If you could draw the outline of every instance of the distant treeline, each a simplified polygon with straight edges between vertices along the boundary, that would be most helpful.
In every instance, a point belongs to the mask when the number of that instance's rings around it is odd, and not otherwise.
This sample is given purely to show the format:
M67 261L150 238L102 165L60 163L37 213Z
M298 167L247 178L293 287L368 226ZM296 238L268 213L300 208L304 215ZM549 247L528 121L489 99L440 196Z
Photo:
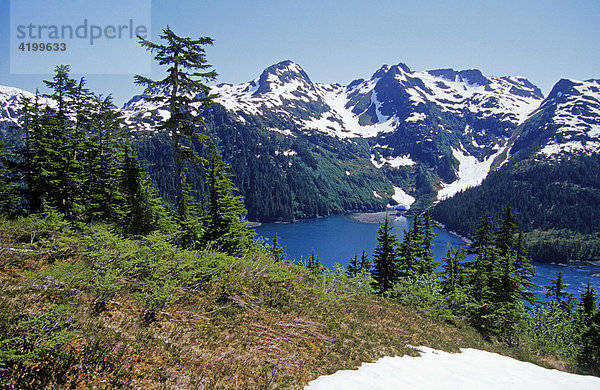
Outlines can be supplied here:
M526 242L530 255L538 261L594 260L600 257L600 208L597 207L600 202L600 159L592 156L579 156L550 163L533 158L516 160L489 175L480 186L469 189L441 202L432 209L432 216L452 230L469 237L473 237L479 216L487 211L494 221L501 217L503 206L509 203L517 215L518 223L527 234Z

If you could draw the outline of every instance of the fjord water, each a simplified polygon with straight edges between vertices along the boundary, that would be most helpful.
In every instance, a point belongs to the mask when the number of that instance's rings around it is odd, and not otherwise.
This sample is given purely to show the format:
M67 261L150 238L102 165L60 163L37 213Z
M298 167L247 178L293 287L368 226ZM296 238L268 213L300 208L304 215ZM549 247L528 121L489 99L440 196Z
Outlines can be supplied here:
M307 260L313 250L319 257L323 266L330 268L336 263L346 266L355 253L360 257L363 249L372 261L373 250L377 243L377 230L381 223L373 223L361 222L351 215L337 215L332 217L303 220L292 223L273 223L263 224L255 229L257 234L267 238L271 244L274 236L278 235L280 245L285 246L286 257L292 261ZM600 267L588 264L571 263L567 264L556 264L534 263L537 269L537 275L533 280L536 285L534 292L539 299L546 300L546 287L558 272L563 272L563 280L567 285L567 292L573 294L575 298L579 298L589 279L596 292L600 292L600 278L592 275L600 275ZM445 230L436 227L434 230L437 235L434 239L434 257L438 262L442 261L449 246L456 247L460 246L467 247L466 243L459 237ZM394 215L390 217L393 233L397 234L399 241L403 236L403 231L410 228L413 222L412 218Z

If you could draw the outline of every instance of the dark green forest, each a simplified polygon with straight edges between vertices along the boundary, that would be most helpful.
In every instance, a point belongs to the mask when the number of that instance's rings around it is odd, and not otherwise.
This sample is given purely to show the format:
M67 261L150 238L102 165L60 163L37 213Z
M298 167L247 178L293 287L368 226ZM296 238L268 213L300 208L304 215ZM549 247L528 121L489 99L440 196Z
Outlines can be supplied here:
M266 222L279 220L290 221L296 219L316 217L351 211L370 211L381 210L391 199L374 199L372 191L391 196L393 191L386 177L369 163L369 148L367 142L363 140L352 143L337 140L317 134L307 135L291 138L266 129L258 118L249 117L245 123L234 121L222 106L216 104L203 112L208 128L206 133L212 141L208 144L195 141L188 146L206 159L212 147L216 147L231 166L234 182L244 196L249 220ZM143 133L134 135L133 144L140 158L146 161L148 172L159 188L161 197L168 202L174 202L172 172L173 160L168 152L170 144L167 136L162 134L152 135ZM186 175L196 198L201 199L206 193L202 179L204 172L201 166L185 164ZM293 151L286 156L285 151Z
M520 159L518 155L507 164L498 170L491 172L480 186L469 189L439 203L432 210L433 217L444 224L447 228L467 237L474 237L478 218L487 211L494 220L501 217L503 208L507 203L511 205L517 216L518 223L525 232L526 243L531 257L537 261L600 260L600 210L597 206L600 202L600 159L594 156L578 156L550 162L533 157Z

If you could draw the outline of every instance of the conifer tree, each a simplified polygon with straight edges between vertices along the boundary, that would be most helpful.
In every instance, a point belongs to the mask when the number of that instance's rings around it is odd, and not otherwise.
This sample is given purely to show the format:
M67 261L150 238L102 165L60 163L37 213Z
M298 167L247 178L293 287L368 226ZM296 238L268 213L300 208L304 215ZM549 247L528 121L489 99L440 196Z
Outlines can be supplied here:
M365 272L370 273L372 269L373 265L372 264L368 258L365 251L363 250L361 255L359 272Z
M358 256L355 252L354 255L350 260L346 268L348 275L355 277L358 275L360 268L360 259L359 261Z
M0 141L0 213L7 215L12 214L14 215L18 208L20 203L17 183L15 180L11 167L9 154L3 143Z
M551 285L546 286L547 290L547 297L552 298L558 305L563 305L565 301L568 297L568 294L564 291L565 285L563 281L563 273L559 271L555 279L551 279Z
M255 232L246 228L244 218L247 212L244 206L242 197L234 194L239 191L232 182L232 174L228 172L229 167L221 158L217 150L213 149L211 155L211 161L206 176L206 181L209 193L207 208L203 217L203 226L205 230L203 238L204 242L212 244L217 249L232 254L241 254L249 248Z
M87 116L80 115L80 122L87 133L85 140L85 149L82 159L85 173L85 187L86 213L88 219L117 220L122 218L122 205L124 201L119 182L120 173L125 163L122 150L125 142L120 126L120 115L113 105L111 96L104 98L93 96L85 104L80 102L89 112ZM129 157L137 159L134 155Z
M55 109L46 106L40 118L40 125L38 129L41 133L36 134L35 143L32 147L34 170L40 176L31 178L35 181L40 180L42 197L47 206L56 208L60 212L69 220L74 221L79 219L84 212L83 198L84 180L84 172L81 159L85 149L84 136L77 128L72 120L75 113L72 109L77 96L76 82L69 75L69 66L65 65L56 66L54 78L50 81L43 81L52 93L43 96L54 101Z
M349 263L346 268L348 275L355 277L364 272L367 273L371 273L372 265L367 256L364 250L362 252L360 260L355 252L354 256L350 259Z
M423 234L422 245L423 253L422 251L423 260L422 265L423 273L429 274L433 273L435 269L438 264L434 259L433 249L434 245L432 241L436 234L433 230L434 223L431 217L428 209L424 212L423 221Z
M122 151L124 164L121 172L120 185L124 200L122 205L123 215L121 224L126 234L131 235L145 235L158 228L158 222L162 208L160 201L157 197L157 191L151 183L136 157L130 150L128 146L124 146Z
M410 276L416 274L418 269L418 255L419 251L417 247L417 240L414 239L414 229L403 230L403 237L402 241L399 245L398 252L398 258L397 262L398 276Z
M588 369L591 374L600 375L600 310L596 310L589 322L589 324L586 328L581 337L582 343L581 350L578 357L579 363Z
M34 164L34 153L43 142L43 134L41 130L41 123L40 118L41 112L39 92L36 90L35 98L33 100L29 98L23 98L19 101L20 105L19 112L21 127L25 134L25 147L17 153L20 155L18 168L23 178L25 185L25 199L26 207L29 211L34 213L42 210L42 202L43 184L33 178L39 178L42 167Z
M450 246L442 264L444 271L444 278L441 283L443 293L453 293L458 288L463 286L466 282L467 273L463 261L466 257L466 254L463 248L454 249Z
M583 313L584 321L585 325L588 326L590 325L591 319L596 309L596 303L595 290L591 286L589 279L586 286L586 291L582 294L581 299L581 305Z
M168 66L166 77L161 80L153 80L139 75L135 77L135 83L145 87L145 93L153 95L145 99L167 105L169 112L169 116L160 128L166 131L171 136L175 171L176 205L180 216L184 216L184 178L182 161L197 162L202 161L195 152L181 142L193 139L207 140L206 136L200 133L197 129L203 129L207 126L197 111L199 105L209 106L215 96L210 95L210 88L203 83L216 79L217 74L207 62L204 46L213 44L212 38L204 37L193 39L177 36L168 26L160 37L166 43L162 44L154 43L139 37L142 46L155 53L154 57L160 65Z
M527 253L524 242L522 231L519 231L516 246L515 260L514 264L515 272L522 289L522 295L524 300L532 304L538 302L533 293L533 289L535 285L532 280L536 273L536 269L527 258Z
M386 215L384 224L378 228L378 242L374 250L373 261L373 277L375 280L377 289L381 293L385 292L391 289L394 284L397 280L399 275L397 262L398 256L398 241L396 235L391 232L393 228L389 223L389 217Z
M486 215L482 218L473 242L470 247L470 253L475 255L475 261L470 265L474 269L472 280L472 292L473 296L477 301L481 300L488 285L487 280L492 268L492 263L491 258L493 249L493 241L491 219L487 212Z
M279 243L279 238L277 234L276 234L273 239L273 243L271 247L270 252L276 262L279 262L284 260L285 256L284 251L285 247L282 247Z
M502 255L504 256L508 255L512 250L513 252L516 242L516 235L519 231L516 219L516 215L512 211L510 204L504 209L504 217L497 229L495 236L496 246Z
M321 264L319 256L315 253L314 248L313 248L309 257L307 265L307 269L312 273L316 275L319 275L323 273L324 269L322 265Z
M414 216L413 223L411 239L412 243L414 249L413 250L417 258L422 260L424 256L424 245L425 247L424 239L423 224L421 220L418 216ZM418 270L420 274L423 268L422 264L418 264Z
M205 244L204 239L205 232L202 220L203 218L203 214L206 210L201 211L201 206L191 194L190 184L186 182L184 173L183 178L183 200L176 218L179 226L179 233L175 241L178 246L187 249L199 249Z

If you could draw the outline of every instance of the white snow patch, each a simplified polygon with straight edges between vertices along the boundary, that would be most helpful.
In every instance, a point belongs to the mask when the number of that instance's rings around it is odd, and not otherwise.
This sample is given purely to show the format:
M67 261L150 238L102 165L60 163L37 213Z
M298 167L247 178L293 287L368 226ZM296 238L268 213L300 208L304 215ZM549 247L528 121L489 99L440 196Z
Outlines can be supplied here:
M402 156L398 156L391 159L386 159L386 163L388 163L391 167L396 168L403 166L411 166L415 165L415 161L412 160L409 155L406 155Z
M388 133L394 131L398 121L396 116L388 117L383 116L379 111L380 103L376 99L376 95L374 91L371 96L371 100L376 106L376 111L378 119L378 123L369 125L361 125L359 122L359 115L352 113L352 107L346 107L349 101L349 99L346 89L342 87L335 88L331 86L316 84L316 90L332 111L323 113L320 118L314 118L304 121L303 126L306 128L312 128L325 133L342 138L359 137L373 137L380 133ZM372 90L376 80L371 80L361 85L360 90ZM335 121L330 120L334 117Z
M330 375L320 377L308 383L304 390L364 390L431 389L496 390L513 389L536 390L586 390L600 388L600 378L573 374L546 368L490 352L473 349L461 349L461 353L450 353L426 347L416 347L421 353L420 357L403 356L399 357L384 357L373 363L364 363L356 370L343 370Z
M485 160L480 162L476 157L467 155L460 150L452 148L454 158L456 158L459 162L458 174L458 179L449 184L445 184L443 188L438 193L438 199L441 200L448 198L459 192L478 185L484 180L490 170L492 164L496 157L500 155L504 149L502 148L494 154L490 156Z
M422 113L414 112L406 119L405 118L405 122L416 122L421 121L426 119L426 114Z
M373 153L371 156L371 161L374 166L378 168L382 167L386 164L390 165L393 168L398 168L404 166L412 166L416 164L414 160L411 159L409 155L398 156L394 157L387 157L382 159L380 155L377 159Z
M399 187L393 186L394 190L394 194L392 197L398 204L404 206L408 209L409 209L411 205L415 202L415 198L408 194Z
M267 129L290 137L296 137L292 132L291 130L287 129L282 129L271 127Z
M538 154L543 154L549 157L555 155L563 153L569 153L573 154L582 153L588 154L593 153L600 153L600 142L590 141L584 143L581 141L572 141L564 143L558 143L555 141L549 143L540 150Z
M374 189L373 191L373 195L377 198L382 198Z
M425 72L413 72L413 76L420 78L424 83L426 90L422 90L415 87L406 90L416 104L423 100L423 96L441 107L443 111L452 112L459 114L466 109L474 113L478 113L482 118L494 115L500 115L506 120L519 124L525 121L534 110L538 108L542 99L534 97L523 97L510 92L516 80L521 89L532 89L524 86L516 77L511 81L504 78L492 77L486 77L491 83L487 86L471 84L463 80L450 80Z
M352 174L350 172L346 170L345 172L346 176L350 176Z

